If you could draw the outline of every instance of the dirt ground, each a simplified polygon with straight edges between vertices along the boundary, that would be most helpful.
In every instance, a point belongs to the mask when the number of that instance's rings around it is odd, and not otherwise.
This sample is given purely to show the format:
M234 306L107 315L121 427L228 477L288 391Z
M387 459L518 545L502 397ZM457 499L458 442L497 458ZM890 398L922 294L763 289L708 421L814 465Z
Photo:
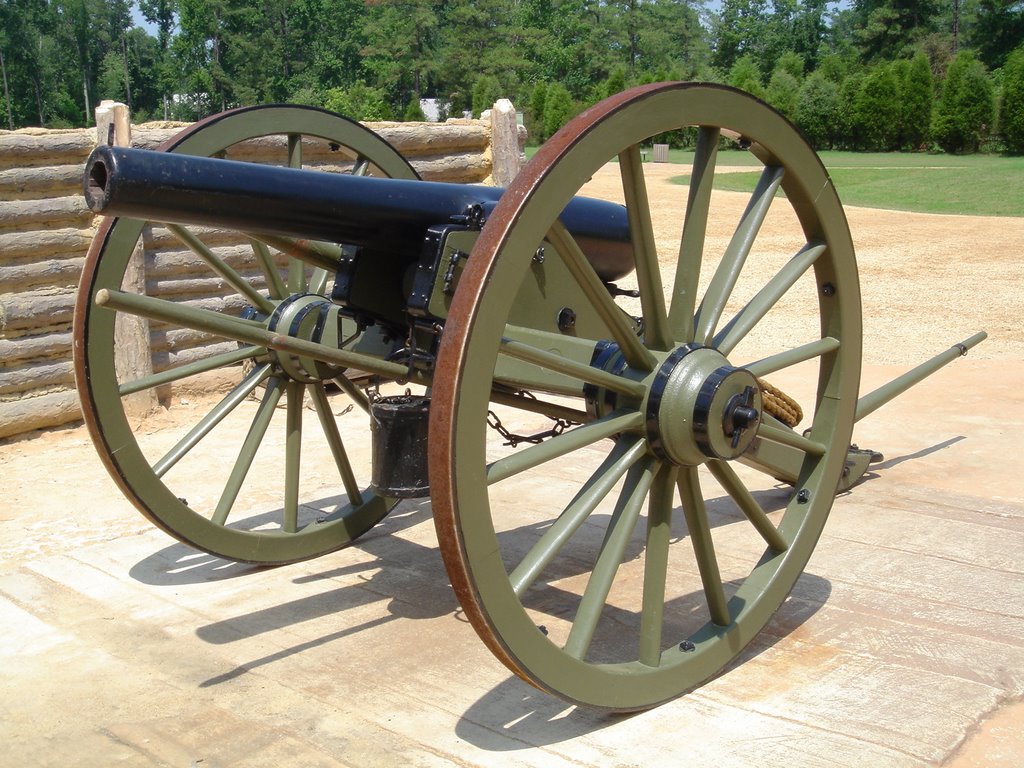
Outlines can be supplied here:
M990 338L895 409L890 423L881 414L865 422L864 435L899 458L839 516L837 532L813 567L836 578L837 592L806 625L784 632L749 661L750 679L730 675L652 715L614 721L537 703L537 694L504 675L467 628L450 598L419 592L431 577L446 586L428 521L409 513L393 546L376 536L344 560L258 572L189 553L150 527L120 496L100 466L84 428L65 428L0 443L0 468L5 500L0 506L0 652L4 671L0 734L11 749L0 765L644 765L678 745L666 740L665 718L676 724L693 751L688 764L753 765L875 765L1009 768L1023 763L1024 555L1024 486L1017 471L1024 421L1019 384L1024 373L1024 219L941 216L852 208L847 211L862 280L865 390L982 329ZM924 506L936 494L946 500L953 524L941 529L953 539L980 515L996 533L965 559L992 570L1002 606L981 611L994 671L981 650L956 654L931 636L943 633L943 620L883 640L880 624L898 621L902 609L885 603L886 587L859 583L844 595L832 559L861 526L884 558L944 542L904 543L905 523L875 512L887 504ZM879 582L949 591L936 602L959 607L948 628L950 647L980 632L967 618L975 588L963 567L943 582L926 565L906 575L878 572ZM688 168L647 164L660 254L675 253L684 189L667 181ZM761 235L771 256L745 270L733 306L753 294L802 243L792 240L792 220L776 205ZM916 697L930 716L864 736L823 710L837 704L877 708L874 719L897 719ZM346 620L323 626L332 609L315 586L356 581L388 614L364 614L370 603L346 601ZM715 192L708 248L723 250L747 198L741 194ZM190 418L203 398L181 398L140 428L152 432ZM769 337L815 321L810 303L786 307L786 316L765 325ZM817 670L860 691L815 701ZM620 198L617 174L606 168L585 191L595 197ZM462 665L479 665L480 674L462 687L490 692L481 699L453 683ZM429 633L447 634L468 660L455 663ZM919 671L915 653L947 663ZM250 624L231 623L239 611L249 611ZM962 666L971 691L955 686ZM788 746L754 743L788 736ZM931 453L938 461L907 461ZM766 341L752 338L751 355Z

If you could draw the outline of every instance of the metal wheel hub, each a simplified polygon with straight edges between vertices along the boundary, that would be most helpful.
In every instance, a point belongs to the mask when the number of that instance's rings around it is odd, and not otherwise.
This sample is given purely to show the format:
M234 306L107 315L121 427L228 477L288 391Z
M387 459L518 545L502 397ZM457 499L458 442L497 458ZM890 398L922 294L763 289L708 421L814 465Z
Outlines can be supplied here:
M685 344L671 353L654 376L646 407L646 429L650 445L656 455L682 466L697 466L710 459L734 460L744 453L754 440L762 415L762 396L754 375L745 369L732 366L722 354L712 349L693 344Z
M339 307L323 296L312 294L296 294L282 300L266 323L268 330L315 343L336 344L340 337L341 319ZM310 383L331 379L338 375L339 369L335 366L309 358L274 350L272 356L277 365L293 380Z

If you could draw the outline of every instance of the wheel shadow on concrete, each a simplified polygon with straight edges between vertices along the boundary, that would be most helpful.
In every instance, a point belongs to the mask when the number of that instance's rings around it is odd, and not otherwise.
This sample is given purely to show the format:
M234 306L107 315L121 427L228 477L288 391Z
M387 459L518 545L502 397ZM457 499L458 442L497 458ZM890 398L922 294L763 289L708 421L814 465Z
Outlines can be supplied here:
M206 643L221 645L280 631L297 624L336 615L342 620L375 603L386 602L385 612L375 612L375 617L241 663L199 684L201 688L213 687L294 655L319 648L355 634L402 619L422 620L461 614L435 543L424 545L394 534L430 520L430 502L405 502L350 547L366 557L314 573L306 572L293 579L298 584L340 579L347 582L333 589L270 605L259 610L199 626L195 634ZM511 751L564 741L608 727L628 717L575 707L511 675L465 710L455 729L460 737L484 750ZM267 568L235 563L200 553L183 544L174 544L140 561L131 570L132 577L147 584L193 584L247 576ZM719 675L767 650L822 608L832 590L829 581L807 573L801 576L793 593L754 642ZM706 501L712 528L735 524L741 517L727 497ZM665 612L689 617L698 616L705 607L703 592L694 592L674 599ZM546 523L518 528L499 534L503 546L515 550L539 536ZM756 494L767 512L783 508L788 495L776 489ZM614 625L635 623L637 617L628 611L612 608ZM638 538L627 551L626 558L637 556L643 544ZM595 529L600 530L602 520L595 520ZM557 604L558 594L547 595ZM736 585L726 584L730 594Z
M524 750L563 742L607 728L636 715L601 712L568 704L554 696L538 690L516 677L511 676L478 699L463 715L455 728L459 737L484 750L499 752ZM831 583L824 578L805 572L799 579L792 592L767 625L737 657L706 682L721 676L770 649L818 612L825 604L831 592ZM666 607L666 614L677 607L688 612L703 601L703 594L695 593L678 599L679 607L672 604Z
M130 569L129 575L138 582L155 586L167 586L208 583L245 576L279 566L245 563L224 559L179 542L153 553L137 563ZM378 524L349 546L357 548L374 539L387 536L422 522L430 517L429 502L403 502ZM280 508L246 520L245 529L257 528L263 525L280 521L282 512ZM346 503L347 497L342 495L322 498L311 503L314 508L325 509ZM341 552L348 547L334 551ZM334 552L320 556L325 557Z

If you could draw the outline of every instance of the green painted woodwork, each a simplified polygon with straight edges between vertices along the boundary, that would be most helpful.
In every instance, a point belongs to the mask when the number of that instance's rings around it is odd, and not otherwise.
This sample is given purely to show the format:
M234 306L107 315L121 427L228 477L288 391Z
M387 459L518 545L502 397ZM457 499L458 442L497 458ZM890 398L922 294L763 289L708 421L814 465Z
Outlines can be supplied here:
M75 325L76 375L89 428L114 479L147 517L180 540L220 557L266 565L305 559L345 546L382 519L398 501L377 496L335 417L326 389L332 381L367 413L370 400L346 371L431 387L429 464L435 522L448 574L468 618L493 653L522 678L573 703L613 711L639 710L673 698L720 673L764 627L799 578L825 524L835 493L857 481L877 455L849 447L853 423L985 338L980 333L860 400L860 294L852 244L839 199L819 159L789 123L761 101L723 86L666 82L629 90L586 111L550 140L507 191L480 232L441 222L416 272L360 288L360 308L394 307L396 287L410 297L411 336L420 350L440 339L436 363L393 360L394 329L358 324L329 299L329 282L345 251L336 244L249 233L251 264L265 284L259 290L204 242L202 233L174 223L167 230L250 308L244 315L125 291L121 285L145 223L124 219L105 222L86 262ZM353 158L351 173L416 178L413 170L388 144L357 124L308 107L238 109L203 122L173 141L168 151L212 156L243 140L272 135L287 137L284 164L302 168L304 136L333 141ZM609 162L618 169L629 221L638 300L617 298L557 215L590 178ZM232 380L224 397L155 454L142 449L124 409L128 395L220 371ZM660 133L693 127L698 141L678 246L659 255L640 146ZM115 364L114 320L123 313L239 345L135 380L119 380ZM764 166L758 182L731 232L710 232L718 146L730 138ZM181 465L248 400L256 400L242 443L201 471L220 473L220 496L190 504ZM790 208L792 256L737 309L732 299L757 251L762 224L774 206ZM820 324L807 338L780 338L760 360L741 358L742 344L782 302L813 301ZM800 366L812 398L799 432L765 413L757 378ZM497 410L510 421L562 420L545 440L511 450L488 432ZM345 494L311 516L303 480L310 463ZM265 453L273 452L273 496L254 509L240 500ZM327 448L311 458L303 438L315 432ZM709 237L725 235L720 255L709 248ZM282 275L271 248L290 257Z
M79 357L79 390L93 436L114 479L142 512L166 532L206 552L237 561L272 564L309 558L347 545L386 515L396 502L368 491L369 470L360 482L327 400L324 380L336 376L343 389L363 398L335 366L353 366L391 378L406 372L404 366L384 361L384 343L377 332L366 333L339 351L339 337L355 334L355 324L348 320L327 328L322 345L310 340L315 314L302 315L303 304L321 305L325 299L301 299L288 305L287 319L296 319L299 339L270 329L267 318L289 295L324 292L338 247L324 243L297 244L285 238L252 240L254 264L267 280L267 294L260 293L204 244L201 233L173 224L169 230L260 314L248 321L219 311L194 307L182 302L122 293L122 278L144 223L120 218L106 224L88 258L80 292L75 334ZM315 137L336 143L355 159L352 172L414 179L416 175L407 162L379 137L355 123L323 111L300 107L264 107L238 110L208 119L172 141L169 151L214 157L238 142L265 136L287 136L287 164L302 168L302 137ZM141 447L123 410L123 396L221 368L237 376L240 382L161 457L148 456ZM175 328L192 328L241 343L239 350L172 367L138 381L118 381L114 363L114 322L120 312L152 318ZM187 477L171 478L176 467L249 397L261 397L245 441L219 463L200 468L205 473L220 472L225 481L220 498L201 504L192 500ZM302 468L323 458L302 456L302 435L312 430L321 432L328 446L328 461L346 495L313 517L303 511ZM238 508L238 498L258 454L279 450L280 481L278 496L262 506ZM269 246L296 254L283 278L274 265ZM308 392L318 418L304 419L302 404ZM251 359L256 368L243 378L238 362ZM285 410L283 424L273 418L281 401Z
M491 650L521 677L572 702L613 711L643 709L680 694L720 672L769 620L804 568L828 515L845 464L857 397L861 351L859 285L852 244L841 205L819 160L790 124L764 104L727 87L660 83L619 94L581 115L540 150L493 212L470 256L449 312L460 321L444 331L433 388L431 484L435 519L448 571L468 617ZM734 470L736 455L713 459L696 447L691 419L695 396L720 369L736 384L808 361L817 362L809 429L805 437L759 413L749 453L764 445L785 454L796 488L781 517L766 502L776 491L770 467L760 476ZM548 242L547 260L561 257L592 308L603 317L627 364L594 374L526 339L510 341L507 325L516 309L513 286L523 283L540 241ZM604 387L597 420L510 455L489 445L485 418L496 374L510 355L585 385ZM630 211L644 332L622 323L606 290L594 290L595 276L555 215L593 174L616 159ZM697 125L700 139L675 268L662 269L650 235L650 206L636 148L654 134ZM725 135L739 136L766 168L720 259L706 247L717 143ZM785 342L763 360L736 360L732 351L778 301L809 280L820 319L819 337ZM756 243L768 206L789 206L793 211L795 255L743 310L727 318L725 308L746 262L757 257ZM668 352L693 343L708 345L688 368L667 364L668 387L657 379ZM525 508L505 482L540 489ZM651 391L664 389L654 426L648 417ZM697 275L706 260L713 276L698 297ZM584 481L572 483L561 469L580 466ZM722 527L721 510L732 507L739 522ZM736 538L746 541L752 555L736 560ZM651 442L667 437L675 446L665 455ZM679 580L687 572L695 590L679 594ZM708 411L720 415L724 401L712 395ZM662 274L675 277L662 289Z

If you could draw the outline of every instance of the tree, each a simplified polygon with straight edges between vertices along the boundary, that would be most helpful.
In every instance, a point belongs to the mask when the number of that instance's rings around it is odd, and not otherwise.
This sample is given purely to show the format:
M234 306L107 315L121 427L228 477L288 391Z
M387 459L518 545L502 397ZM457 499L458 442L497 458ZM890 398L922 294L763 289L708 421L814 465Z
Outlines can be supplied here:
M791 29L792 51L800 57L803 63L814 69L821 55L822 47L827 36L829 28L825 16L827 5L826 0L803 0L792 20Z
M755 58L751 55L746 55L735 61L729 72L728 84L745 91L759 98L764 98L765 93L760 78L760 71Z
M1003 71L1003 96L1000 114L1001 132L1008 151L1014 154L1024 154L1024 43L1009 56Z
M872 151L890 151L898 149L900 134L900 118L899 85L891 66L883 63L873 68L866 77L855 104L856 121L859 128L862 148Z
M392 119L393 114L383 91L368 86L364 83L358 82L348 88L335 88L327 90L324 95L324 108L336 112L358 121L379 121Z
M172 59L171 48L176 0L140 0L139 9L144 19L157 27L157 40L158 52L154 66L157 85L160 93L164 120L169 119L171 98L173 94L177 79Z
M548 86L545 102L544 140L548 139L561 128L574 115L574 110L571 96L566 88L557 82Z
M538 142L542 140L544 135L544 120L547 84L539 81L533 88L530 95L529 104L525 117L529 136L532 141Z
M833 147L837 139L837 127L840 122L840 103L839 86L819 72L815 72L805 80L798 94L794 113L795 121L810 143L819 151Z
M425 122L427 118L421 106L419 98L414 95L410 100L405 110L402 120L406 122Z
M438 28L437 2L433 0L374 0L367 3L363 19L363 27L366 43L361 53L363 65L376 86L387 93L391 102L397 105L406 103L410 95L422 96L427 89L431 78L437 68Z
M929 137L934 96L934 88L930 66L927 57L919 51L907 65L899 83L900 91L900 108L901 143L903 147L912 151L921 149Z
M950 65L936 109L933 125L934 138L944 151L952 153L977 151L992 125L993 111L993 89L984 66L970 51L960 51Z
M971 43L977 47L979 58L990 70L1001 67L1012 51L1024 41L1024 3L1019 0L978 0L974 26L971 36Z
M473 116L479 118L482 112L491 109L496 101L503 97L502 86L495 75L481 75L475 82L472 92L472 100L471 105Z
M174 40L173 53L176 66L183 75L180 85L185 104L195 117L226 109L233 100L229 76L225 66L224 55L228 33L226 21L229 10L228 0L178 0L179 22L179 33Z
M862 149L861 145L863 129L860 120L860 114L857 106L864 83L864 76L858 72L853 72L845 77L840 86L839 108L837 113L838 145L848 149Z
M36 1L17 4L3 0L0 4L0 74L2 81L2 88L4 124L10 129L27 124L37 119L40 126L44 121L40 76L40 62L38 56L40 31L39 27L45 11L45 3Z
M788 72L799 82L803 80L805 72L805 63L803 57L795 51L790 50L784 52L778 59L775 64L775 71L782 70Z
M772 76L765 93L766 101L791 120L794 116L797 100L800 88L800 82L788 70L778 66Z
M891 60L911 48L926 34L934 29L938 14L938 0L854 0L854 12L859 22L857 36L862 52L868 61Z
M767 39L766 28L766 21L768 17L766 0L723 0L720 12L713 16L712 28L715 44L713 63L722 70L730 70L740 58L749 55L759 58L757 54L763 52L763 43Z

